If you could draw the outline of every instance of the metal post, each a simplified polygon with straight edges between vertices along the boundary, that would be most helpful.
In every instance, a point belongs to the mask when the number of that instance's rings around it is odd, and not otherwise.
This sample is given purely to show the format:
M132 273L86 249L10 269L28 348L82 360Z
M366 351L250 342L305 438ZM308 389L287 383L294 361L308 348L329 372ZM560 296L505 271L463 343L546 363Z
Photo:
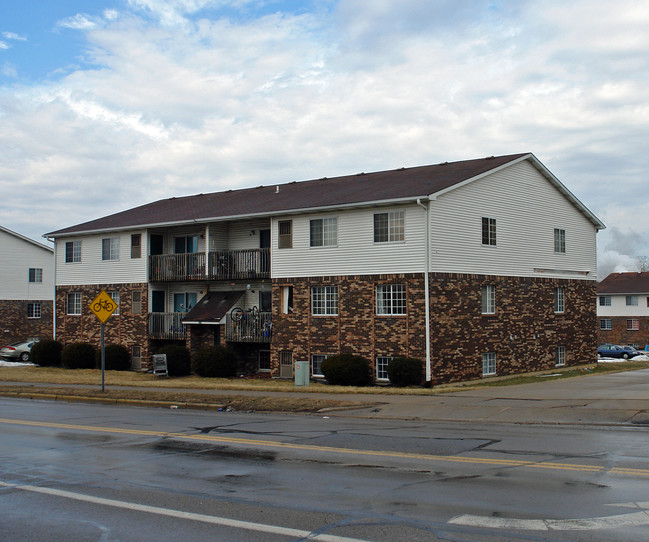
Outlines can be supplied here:
M104 331L105 325L102 321L101 326L101 391L104 392L105 390L104 380L105 362L105 354L104 335Z

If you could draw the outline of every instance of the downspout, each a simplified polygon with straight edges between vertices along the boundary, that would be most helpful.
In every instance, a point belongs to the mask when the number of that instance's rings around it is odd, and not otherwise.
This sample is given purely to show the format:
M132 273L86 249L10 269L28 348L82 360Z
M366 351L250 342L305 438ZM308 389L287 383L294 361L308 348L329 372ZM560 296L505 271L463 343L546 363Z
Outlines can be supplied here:
M210 234L210 228L208 223L205 228L205 276L206 280L209 280L209 276L210 270L209 266L210 264L209 260Z
M52 319L53 329L52 336L53 340L56 340L56 307L57 303L56 290L56 281L57 259L57 244L55 239L45 238L49 241L53 241L54 254L53 277L53 310Z
M430 236L429 199L425 199L426 204L422 203L422 198L417 198L417 205L421 207L425 210L425 268L424 273L425 285L425 324L426 328L425 341L426 347L425 376L426 384L430 386L431 378L431 341L430 318L429 276L430 260Z

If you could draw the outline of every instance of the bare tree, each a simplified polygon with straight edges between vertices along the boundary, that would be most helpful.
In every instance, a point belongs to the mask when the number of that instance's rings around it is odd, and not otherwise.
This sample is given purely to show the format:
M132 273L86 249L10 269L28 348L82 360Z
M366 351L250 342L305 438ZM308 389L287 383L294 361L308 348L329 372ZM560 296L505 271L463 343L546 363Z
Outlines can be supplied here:
M649 256L639 256L637 259L638 267L640 272L648 272L649 270Z

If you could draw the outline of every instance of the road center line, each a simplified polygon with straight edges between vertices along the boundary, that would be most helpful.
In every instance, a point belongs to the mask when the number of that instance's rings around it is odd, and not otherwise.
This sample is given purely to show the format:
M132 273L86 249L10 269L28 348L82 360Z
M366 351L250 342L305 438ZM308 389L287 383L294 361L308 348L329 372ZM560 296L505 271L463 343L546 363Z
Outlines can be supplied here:
M70 499L100 505L177 518L185 520L196 521L239 529L282 535L287 537L320 541L325 542L368 542L363 540L296 529L272 525L244 521L177 510L139 504L131 502L109 499L67 491L35 486L9 484L0 481L0 487L8 488Z
M5 419L0 418L0 423L82 431L124 434L168 438L206 442L237 444L267 448L275 448L321 452L330 452L338 454L386 457L431 461L527 468L577 471L581 472L600 473L634 476L649 476L649 469L638 469L622 467L616 467L608 468L604 466L592 465L583 465L549 462L537 462L526 460L501 459L458 456L444 456L392 451L368 450L297 444L265 440L260 440L204 434L192 434L147 430L81 425L47 422Z

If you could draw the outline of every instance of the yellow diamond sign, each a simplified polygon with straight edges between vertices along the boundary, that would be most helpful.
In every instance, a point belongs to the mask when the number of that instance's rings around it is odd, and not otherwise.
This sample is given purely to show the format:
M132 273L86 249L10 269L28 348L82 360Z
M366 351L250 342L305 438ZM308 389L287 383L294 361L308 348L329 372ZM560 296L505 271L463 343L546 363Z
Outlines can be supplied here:
M105 323L117 308L117 304L115 302L106 291L102 291L91 303L89 307L92 311L102 323Z

